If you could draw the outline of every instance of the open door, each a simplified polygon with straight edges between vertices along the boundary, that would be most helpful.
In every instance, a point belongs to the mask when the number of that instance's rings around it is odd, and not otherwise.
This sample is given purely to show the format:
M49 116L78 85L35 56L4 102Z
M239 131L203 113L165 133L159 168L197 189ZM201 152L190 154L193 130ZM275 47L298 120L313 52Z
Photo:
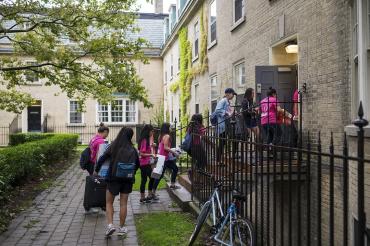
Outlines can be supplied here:
M28 127L28 131L31 132L41 132L41 102L38 103L38 104L30 106L27 109Z

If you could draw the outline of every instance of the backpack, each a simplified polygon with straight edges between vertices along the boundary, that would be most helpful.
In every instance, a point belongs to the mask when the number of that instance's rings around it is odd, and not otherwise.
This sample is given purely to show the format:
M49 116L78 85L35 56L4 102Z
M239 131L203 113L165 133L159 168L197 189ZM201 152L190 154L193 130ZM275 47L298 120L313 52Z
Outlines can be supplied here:
M90 147L87 147L86 149L82 151L80 158L80 165L81 169L85 170L87 169L89 164L90 164L91 152L91 151Z
M217 111L213 112L210 116L210 122L212 126L216 126L218 122L218 118L216 112Z
M115 179L124 180L122 181L134 182L135 178L136 166L136 164L138 160L138 154L135 148L131 147L130 149L120 149L120 151L118 155L114 161L112 167L112 175Z
M185 136L184 140L181 145L181 150L182 148L185 152L190 153L191 150L192 138L191 134L188 131Z

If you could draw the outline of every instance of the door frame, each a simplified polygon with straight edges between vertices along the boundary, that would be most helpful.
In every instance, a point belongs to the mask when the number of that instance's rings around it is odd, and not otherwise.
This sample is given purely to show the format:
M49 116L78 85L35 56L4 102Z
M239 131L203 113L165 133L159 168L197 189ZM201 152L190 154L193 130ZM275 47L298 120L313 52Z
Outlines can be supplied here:
M21 116L22 114L22 133L27 133L28 131L28 107L23 110ZM43 122L44 116L44 103L42 99L35 99L35 100L40 102L41 112L41 131L42 129Z

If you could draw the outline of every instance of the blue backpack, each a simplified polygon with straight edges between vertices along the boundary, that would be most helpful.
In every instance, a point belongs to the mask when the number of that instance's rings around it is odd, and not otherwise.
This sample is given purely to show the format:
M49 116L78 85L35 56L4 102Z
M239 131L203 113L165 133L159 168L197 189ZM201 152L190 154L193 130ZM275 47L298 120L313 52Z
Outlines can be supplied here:
M181 145L181 150L182 148L185 152L189 153L191 149L192 137L190 133L188 131L185 136L185 138Z
M213 112L210 116L210 122L212 126L216 126L218 122L218 118L216 112Z

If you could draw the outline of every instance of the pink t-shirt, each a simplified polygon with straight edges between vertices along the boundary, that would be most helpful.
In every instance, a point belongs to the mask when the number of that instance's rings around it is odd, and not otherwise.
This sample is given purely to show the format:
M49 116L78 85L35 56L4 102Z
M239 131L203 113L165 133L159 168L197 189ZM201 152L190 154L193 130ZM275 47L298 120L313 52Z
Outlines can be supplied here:
M99 146L100 144L104 144L105 141L103 137L97 134L91 140L89 146L90 146L91 152L90 161L95 164L97 156L97 154L99 150Z
M151 149L150 145L147 144L147 140L145 139L144 138L141 142L140 147L139 149L140 153L151 154ZM150 156L141 156L141 154L139 159L140 163L140 166L144 166L150 164Z
M298 104L299 100L299 94L297 89L294 91L293 98L294 105L293 110L293 115L298 116L298 108L295 106Z
M261 106L261 123L262 125L271 124L276 124L277 122L277 110L278 102L276 98L274 97L266 97L260 102Z

